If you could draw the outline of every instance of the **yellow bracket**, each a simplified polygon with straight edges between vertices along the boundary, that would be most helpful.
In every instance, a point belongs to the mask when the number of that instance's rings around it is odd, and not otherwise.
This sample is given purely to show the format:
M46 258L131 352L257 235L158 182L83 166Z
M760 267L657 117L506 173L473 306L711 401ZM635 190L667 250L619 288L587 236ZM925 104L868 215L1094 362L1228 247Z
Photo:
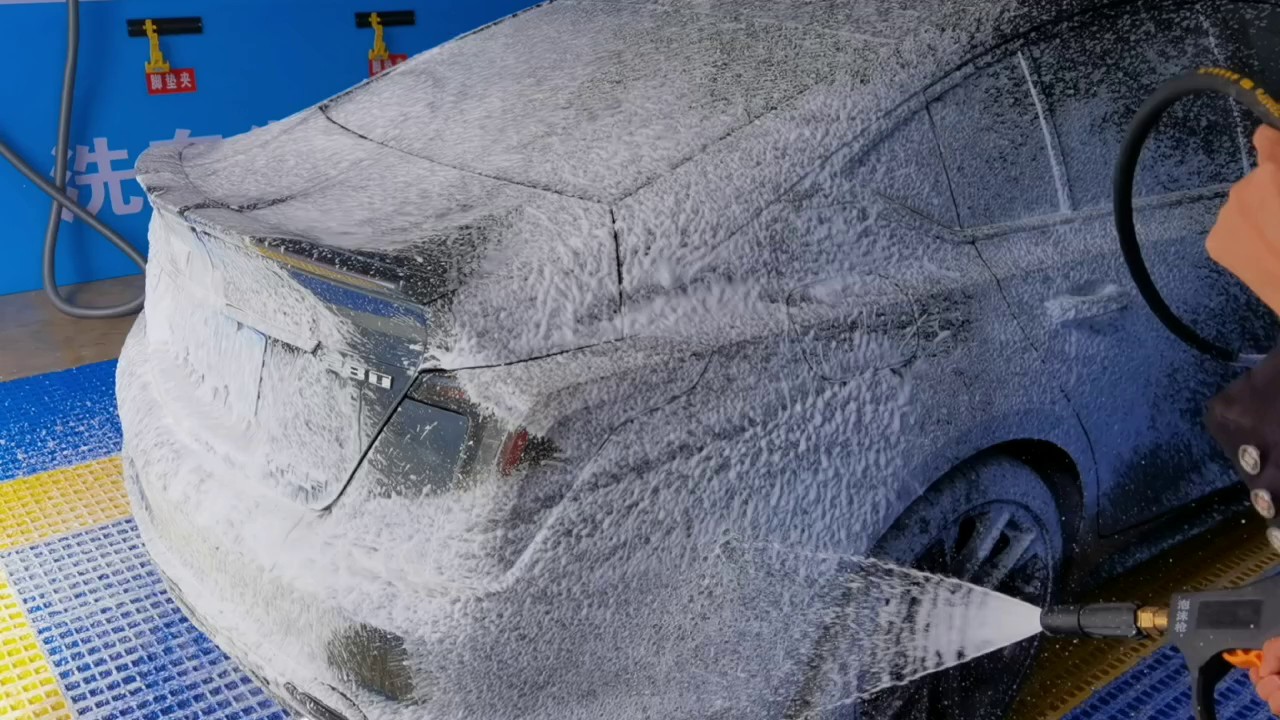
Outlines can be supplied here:
M389 59L389 52L384 39L384 28L378 14L375 12L370 14L370 24L375 32L374 48L369 52L369 60L385 60Z
M147 73L164 73L170 71L170 65L165 59L161 51L159 41L159 36L155 25L151 19L147 19L144 24L144 28L147 34L150 45L150 60L145 66Z

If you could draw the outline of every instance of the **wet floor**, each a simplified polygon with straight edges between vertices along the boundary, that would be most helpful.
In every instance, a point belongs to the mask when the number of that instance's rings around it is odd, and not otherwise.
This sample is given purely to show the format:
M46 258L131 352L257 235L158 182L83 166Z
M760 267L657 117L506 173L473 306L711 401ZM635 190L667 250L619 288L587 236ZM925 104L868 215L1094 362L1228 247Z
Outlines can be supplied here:
M70 318L56 311L40 291L0 296L0 382L84 365L118 357L124 339L133 322L132 317L93 321ZM142 291L143 283L141 275L121 278L63 288L63 294L77 304L91 307L112 305L134 298Z

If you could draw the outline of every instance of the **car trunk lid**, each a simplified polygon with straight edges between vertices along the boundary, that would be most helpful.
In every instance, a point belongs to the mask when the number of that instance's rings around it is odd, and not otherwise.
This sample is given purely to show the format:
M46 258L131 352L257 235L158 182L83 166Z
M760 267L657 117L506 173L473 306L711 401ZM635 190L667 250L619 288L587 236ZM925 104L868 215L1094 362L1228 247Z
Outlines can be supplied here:
M381 300L382 306L362 305L356 300L379 301L321 277L308 277L245 244L238 244L192 227L182 219L161 211L153 219L147 283L147 337L150 369L167 416L185 430L180 434L211 462L244 476L262 479L292 499L319 508L333 501L392 407L407 388L420 360L427 315L414 304Z
M149 342L171 417L190 426L185 434L216 462L265 481L299 502L319 508L333 502L416 373L424 369L456 369L514 362L618 337L618 288L609 212L603 206L445 168L381 147L337 127L313 110L223 143L155 148L140 159L138 177L154 203L147 305Z

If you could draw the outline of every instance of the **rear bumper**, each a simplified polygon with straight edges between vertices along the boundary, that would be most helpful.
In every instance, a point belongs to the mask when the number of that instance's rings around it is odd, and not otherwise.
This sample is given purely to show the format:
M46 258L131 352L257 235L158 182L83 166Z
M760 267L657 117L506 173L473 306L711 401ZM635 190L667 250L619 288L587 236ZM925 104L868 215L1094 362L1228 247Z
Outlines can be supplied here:
M764 718L781 716L820 626L806 615L809 588L753 587L774 574L740 575L713 551L714 539L690 539L686 519L723 503L708 503L686 482L690 495L674 494L611 527L602 526L645 477L622 483L584 481L560 504L515 565L496 561L492 549L506 538L503 520L513 485L498 482L425 498L382 498L355 479L339 501L322 513L292 502L257 478L228 470L191 423L173 422L184 405L154 381L152 364L165 361L149 352L145 317L139 319L122 355L118 381L127 484L143 540L194 621L273 693L291 701L290 684L352 720L467 719L567 720L599 717Z
M324 599L315 587L300 586L273 566L290 561L282 551L288 532L306 512L247 479L211 472L204 444L186 440L170 416L176 409L156 393L150 378L145 315L136 323L122 354L119 372L120 414L125 431L124 462L126 485L145 544L176 600L190 619L282 702L301 713L299 703L284 689L288 683L319 699L349 720L398 716L393 702L355 684L329 662L334 641L352 628L366 625L361 618Z

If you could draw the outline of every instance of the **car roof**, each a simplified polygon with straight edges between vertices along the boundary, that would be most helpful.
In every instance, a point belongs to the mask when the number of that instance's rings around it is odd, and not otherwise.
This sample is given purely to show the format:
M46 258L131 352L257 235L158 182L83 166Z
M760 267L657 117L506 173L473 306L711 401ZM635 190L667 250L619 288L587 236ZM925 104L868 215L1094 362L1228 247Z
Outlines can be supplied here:
M710 12L686 5L562 0L499 24L462 41L450 43L320 106L331 121L361 136L416 157L483 176L597 202L609 202L625 196L694 157L732 133L836 75L855 71L868 58L857 51L863 46L885 43L883 39L843 35L751 15Z
M139 176L157 207L175 210L224 234L295 239L350 250L388 251L459 238L476 248L495 238L537 242L519 227L531 217L551 213L581 216L583 228L600 224L595 207L633 198L654 209L707 200L702 215L715 215L717 203L745 205L724 215L723 227L750 205L756 210L921 88L1001 37L1094 0L1066 0L1049 9L1034 0L964 4L943 0L919 0L907 6L883 0L555 0L442 45L290 118L210 146L152 148L139 160ZM750 159L770 155L771 168Z
M290 118L217 143L154 147L140 156L137 174L159 216L175 215L209 239L287 250L327 266L390 281L396 294L439 309L432 332L451 339L449 367L514 361L621 336L635 314L618 312L666 291L666 279L737 262L739 233L794 189L866 144L912 105L924 87L1011 35L1067 10L1068 0L1047 9L1041 0L1004 0L975 4L923 0L903 9L886 0L812 0L772 3L761 0L557 0L436 48ZM752 328L774 316L758 312L736 324L718 316L717 327ZM729 303L745 312L755 305Z

